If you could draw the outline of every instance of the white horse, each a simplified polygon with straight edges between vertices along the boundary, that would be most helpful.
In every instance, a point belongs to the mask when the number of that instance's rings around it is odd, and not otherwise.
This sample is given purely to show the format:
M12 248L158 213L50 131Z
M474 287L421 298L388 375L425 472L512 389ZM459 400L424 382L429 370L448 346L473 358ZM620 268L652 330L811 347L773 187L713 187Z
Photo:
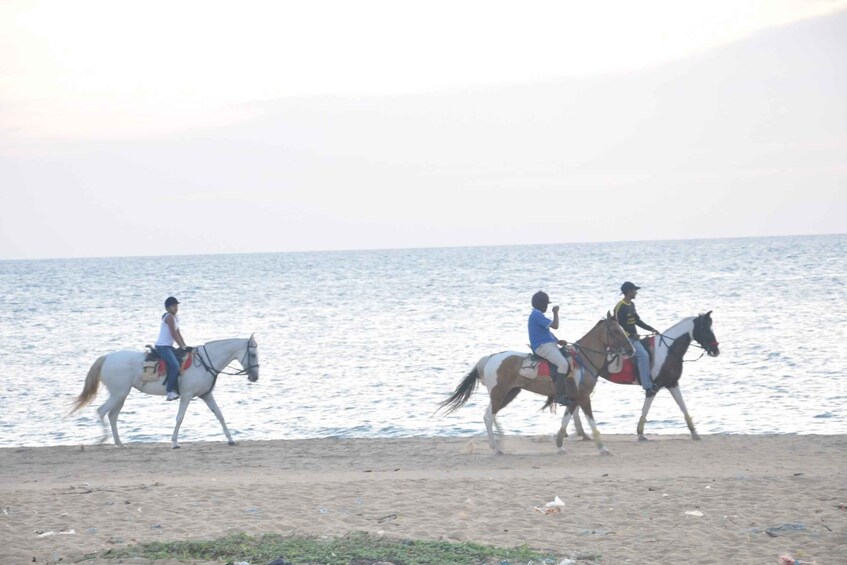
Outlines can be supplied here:
M172 439L173 448L178 450L178 432L190 401L195 397L201 398L221 423L229 445L235 444L220 410L213 397L213 390L219 374L239 375L247 374L250 382L257 382L259 365L256 340L252 336L246 339L238 338L212 341L195 348L193 364L179 377L178 386L180 394L180 403ZM92 401L96 396L101 380L109 390L109 398L96 410L104 429L103 442L108 436L103 418L108 414L114 441L117 447L124 447L118 435L117 420L125 400L133 387L146 394L165 395L164 375L152 381L144 379L143 365L145 353L125 350L110 353L99 357L89 370L83 390L77 398L71 412L75 412ZM233 373L224 373L224 369L234 360L239 360L243 370Z
M712 328L711 311L698 316L684 318L665 331L654 338L648 337L641 339L642 343L647 350L651 351L650 340L655 339L655 349L651 359L651 374L653 382L660 388L666 388L678 405L683 415L692 438L696 441L700 439L679 388L679 381L682 375L684 356L692 342L711 357L716 357L720 354L719 345ZM633 359L625 359L623 370L618 373L610 373L604 368L598 375L617 384L638 385L633 368ZM642 408L642 413L637 426L637 436L639 441L647 441L644 431L648 413L656 396L646 396ZM574 421L579 435L588 440L580 422L577 408L574 412Z

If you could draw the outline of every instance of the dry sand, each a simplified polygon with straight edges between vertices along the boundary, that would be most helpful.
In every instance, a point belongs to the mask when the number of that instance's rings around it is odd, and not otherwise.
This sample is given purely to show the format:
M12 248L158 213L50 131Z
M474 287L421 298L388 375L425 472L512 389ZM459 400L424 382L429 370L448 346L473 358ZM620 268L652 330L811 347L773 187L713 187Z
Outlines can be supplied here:
M706 436L699 443L680 436L659 436L640 444L631 436L606 436L612 456L601 457L592 443L568 438L566 455L557 455L552 438L506 437L504 456L493 456L484 438L340 439L245 442L231 448L223 443L186 443L181 450L171 450L168 444L134 444L123 450L108 445L79 447L9 448L0 450L0 564L72 562L88 554L137 542L212 538L236 532L339 536L356 531L408 538L470 541L507 546L524 544L584 563L696 564L774 564L781 553L821 565L847 562L847 436ZM558 496L566 503L562 513L545 515L533 510Z

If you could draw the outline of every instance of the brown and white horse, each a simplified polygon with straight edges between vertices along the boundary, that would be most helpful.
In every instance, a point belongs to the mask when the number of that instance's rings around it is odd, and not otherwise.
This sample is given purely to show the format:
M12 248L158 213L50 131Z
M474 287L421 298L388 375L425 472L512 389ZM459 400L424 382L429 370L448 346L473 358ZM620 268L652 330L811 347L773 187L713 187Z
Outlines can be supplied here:
M712 329L711 311L695 317L686 317L661 334L642 339L642 343L648 351L653 351L651 358L651 375L654 383L660 388L666 388L679 406L683 414L692 439L696 440L700 439L679 388L679 381L682 375L684 356L693 341L711 357L717 357L720 353L719 344ZM631 367L633 360L627 359L624 363L624 371L610 374L606 367L599 373L601 377L617 384L638 384ZM646 441L644 429L649 411L655 396L645 397L640 420L637 426L638 441ZM574 421L578 433L585 437L578 414L575 412ZM553 401L548 399L547 406ZM656 345L652 348L651 341Z
M498 455L503 454L494 433L495 425L499 434L501 429L495 415L507 405L523 390L550 397L555 394L553 380L548 376L539 375L535 378L526 378L520 374L521 364L528 355L513 350L482 357L457 387L454 393L447 399L439 404L439 409L446 408L447 415L463 406L469 399L480 381L487 387L490 401L484 417L490 447ZM563 444L564 431L576 406L580 407L586 415L596 444L601 454L608 454L593 418L590 396L596 384L598 371L606 366L609 353L632 355L634 350L625 333L613 316L607 314L606 318L602 319L582 338L573 345L577 361L570 357L571 366L566 383L566 390L569 401L557 438L557 446L560 453L564 453Z

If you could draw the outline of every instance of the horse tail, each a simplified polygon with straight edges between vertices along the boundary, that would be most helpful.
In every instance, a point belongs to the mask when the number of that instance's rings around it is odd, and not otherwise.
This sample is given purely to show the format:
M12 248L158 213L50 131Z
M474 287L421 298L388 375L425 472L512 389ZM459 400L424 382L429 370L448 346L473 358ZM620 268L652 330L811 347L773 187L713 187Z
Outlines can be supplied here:
M458 409L466 403L477 387L480 375L478 363L464 378L450 397L438 404L439 408L436 412L446 407L445 415L453 412Z
M99 387L101 370L106 358L105 354L96 360L89 370L84 386L83 390L77 398L70 413L72 414L92 401L96 396Z

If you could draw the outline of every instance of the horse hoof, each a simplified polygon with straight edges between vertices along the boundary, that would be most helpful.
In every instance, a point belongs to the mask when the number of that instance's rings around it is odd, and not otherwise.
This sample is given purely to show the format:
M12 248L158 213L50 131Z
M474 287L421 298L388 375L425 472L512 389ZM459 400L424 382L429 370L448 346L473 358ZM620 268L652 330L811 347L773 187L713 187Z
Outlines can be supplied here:
M495 456L500 456L504 455L503 451L502 451L498 449L498 450L495 451Z
M638 441L640 442L644 442L648 441L648 437L647 439L644 435L639 435L638 437Z
M582 441L593 441L592 438L586 435L581 435Z
M559 447L557 450L557 454L561 455L565 455L566 454L566 450L562 447Z
M600 455L603 456L611 456L611 452L607 449L605 447L600 449Z
M228 445L233 446L237 445L235 444L237 443L233 440L229 440L231 441L228 441Z
M701 437L696 433L692 433L692 439L697 441L701 440Z
M171 448L174 449L180 449L182 448L178 445L175 445Z

